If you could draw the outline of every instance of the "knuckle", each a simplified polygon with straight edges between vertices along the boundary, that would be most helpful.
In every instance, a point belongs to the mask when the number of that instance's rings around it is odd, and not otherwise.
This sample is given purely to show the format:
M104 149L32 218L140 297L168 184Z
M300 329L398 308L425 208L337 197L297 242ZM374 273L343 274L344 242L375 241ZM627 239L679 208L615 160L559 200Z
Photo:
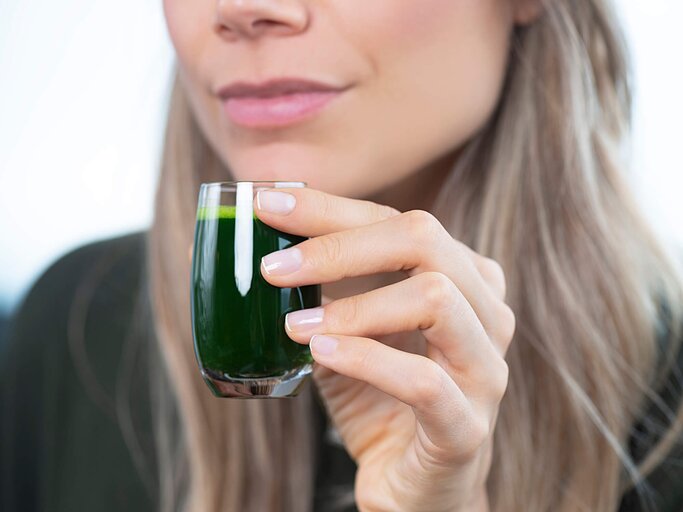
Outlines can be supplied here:
M492 393L497 400L500 400L506 393L509 382L509 367L504 359L500 358L496 368L491 379L489 379L489 385Z
M407 225L406 229L408 234L415 240L430 240L435 236L441 232L443 228L437 218L431 213L425 210L416 209L403 213L404 219Z
M354 366L363 374L367 374L375 371L375 351L370 344L363 344L358 347L358 351L356 353Z
M439 310L453 306L456 301L457 288L450 278L441 272L429 271L421 274L421 294L425 308L429 310Z
M334 233L317 237L318 252L317 250L316 259L322 260L315 262L323 268L331 263L334 264L339 264L343 259L343 244L339 236Z
M438 404L443 399L445 392L447 376L442 368L434 360L428 359L425 362L426 368L419 373L419 377L414 384L413 395L414 403L422 407L428 408Z
M361 305L362 295L352 295L333 302L326 307L331 311L326 320L331 328L345 329L349 332L355 330L351 327L358 323L363 309Z
M327 194L323 193L318 195L318 199L317 210L319 215L324 219L328 219L334 216L333 206L333 202Z
M501 298L505 296L506 290L506 279L504 270L501 264L493 258L483 257L482 269L482 273L485 280L500 294Z
M516 316L511 307L507 304L501 301L499 308L497 324L497 339L503 346L506 349L512 340L516 329Z

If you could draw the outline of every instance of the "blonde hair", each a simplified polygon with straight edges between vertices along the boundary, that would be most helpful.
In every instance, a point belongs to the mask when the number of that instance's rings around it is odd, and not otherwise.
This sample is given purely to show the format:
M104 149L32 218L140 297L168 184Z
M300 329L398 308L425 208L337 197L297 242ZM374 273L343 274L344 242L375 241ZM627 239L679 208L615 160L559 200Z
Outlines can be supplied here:
M630 124L630 85L624 43L609 2L600 0L577 2L555 0L546 4L544 14L533 24L515 31L506 83L498 109L481 132L467 142L433 209L453 236L502 264L508 280L507 301L516 313L517 330L509 352L510 384L499 414L492 467L488 482L492 510L563 511L615 509L623 492L634 485L643 491L642 480L671 450L681 430L681 411L668 410L656 391L674 358L659 353L657 332L670 332L665 346L669 355L677 352L683 320L683 281L679 267L641 216L623 175L623 150ZM155 328L163 363L156 403L161 508L200 511L306 511L312 508L315 450L312 441L312 385L293 400L220 400L212 397L201 380L193 354L190 325L188 248L192 240L199 182L229 179L230 173L206 142L194 118L177 74L170 105L153 225L149 235L148 264ZM637 465L625 449L631 428L649 404L659 407L668 419L660 440Z

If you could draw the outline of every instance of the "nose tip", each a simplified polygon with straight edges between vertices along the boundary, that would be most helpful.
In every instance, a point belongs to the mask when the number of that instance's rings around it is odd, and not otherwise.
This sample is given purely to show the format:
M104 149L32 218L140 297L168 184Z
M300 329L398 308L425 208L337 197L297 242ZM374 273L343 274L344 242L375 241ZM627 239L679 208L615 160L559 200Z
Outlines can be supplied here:
M306 8L301 0L217 0L216 28L219 33L230 38L258 38L267 34L276 35L291 35L303 31L309 23L309 16Z

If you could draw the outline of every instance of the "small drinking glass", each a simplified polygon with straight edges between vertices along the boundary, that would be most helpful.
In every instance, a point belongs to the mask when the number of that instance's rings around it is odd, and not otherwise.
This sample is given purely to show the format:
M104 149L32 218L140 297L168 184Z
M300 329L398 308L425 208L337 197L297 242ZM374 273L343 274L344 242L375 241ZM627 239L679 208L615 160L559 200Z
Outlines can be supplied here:
M215 395L220 397L267 398L296 396L312 370L313 360L308 346L294 341L288 337L284 328L285 315L289 312L321 305L321 286L317 284L291 288L272 286L260 274L260 259L269 253L288 248L308 238L277 230L260 221L253 212L257 190L287 187L306 187L306 182L264 181L232 181L201 184L199 194L191 271L191 311L195 353L203 379Z

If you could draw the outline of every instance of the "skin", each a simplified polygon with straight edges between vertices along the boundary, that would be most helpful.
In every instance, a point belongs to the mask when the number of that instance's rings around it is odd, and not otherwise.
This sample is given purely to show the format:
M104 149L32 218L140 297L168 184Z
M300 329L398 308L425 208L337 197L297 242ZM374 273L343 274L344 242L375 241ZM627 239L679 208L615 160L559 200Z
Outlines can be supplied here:
M486 124L500 98L513 26L533 22L541 10L534 0L373 0L234 0L216 1L164 0L164 11L181 78L195 117L206 139L237 180L294 180L307 182L308 188L277 189L294 197L295 208L287 214L265 211L266 196L258 197L256 213L263 222L281 230L311 238L286 251L302 264L298 270L278 275L277 252L267 256L260 273L272 284L283 288L323 282L322 321L297 328L288 314L287 332L296 343L310 343L315 363L314 379L349 454L358 464L355 490L357 507L363 511L468 511L489 509L485 485L490 466L492 441L499 405L507 386L508 370L504 357L514 333L516 316L505 302L505 277L501 266L454 239L428 209L464 143ZM257 82L280 75L305 77L350 87L315 116L297 124L274 128L248 128L230 122L216 93L218 88L236 79ZM316 349L321 338L310 339L316 333L338 339L335 352L325 355Z

